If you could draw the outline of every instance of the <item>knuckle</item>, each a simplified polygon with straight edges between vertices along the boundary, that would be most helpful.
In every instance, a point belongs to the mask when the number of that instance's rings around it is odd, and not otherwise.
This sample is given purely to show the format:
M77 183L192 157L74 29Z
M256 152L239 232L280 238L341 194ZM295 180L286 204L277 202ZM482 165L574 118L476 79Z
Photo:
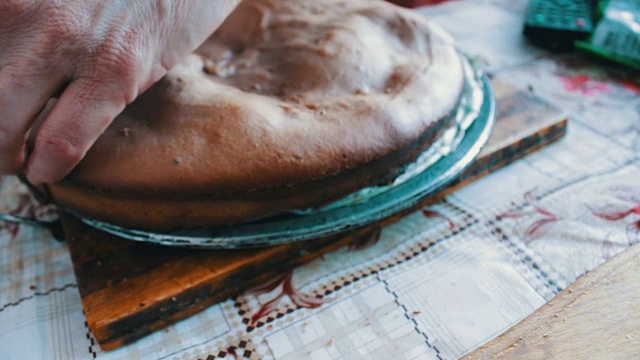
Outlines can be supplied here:
M87 33L90 25L87 22L87 17L70 10L60 9L53 9L45 30L46 34L45 39L54 49L73 47L80 43L89 39Z
M104 100L100 90L104 85L96 80L90 82L87 81L85 86L81 86L75 94L77 100L86 103L90 103L99 101Z
M47 153L61 160L66 163L76 163L80 161L84 155L84 152L77 142L68 137L62 136L48 136L44 135L39 137L36 141L36 147L39 141L42 146L43 150Z
M51 23L49 30L50 37L57 43L76 43L82 39L84 35L84 28L82 24L77 20L72 17L68 16L61 16Z
M108 36L103 43L99 50L98 58L101 62L101 65L115 72L120 75L127 75L135 73L140 69L142 65L141 46L139 38L136 31L130 30L123 34Z
M94 70L91 76L97 83L104 84L112 84L117 85L119 91L123 93L128 102L137 95L137 89L138 79L144 67L143 58L140 54L139 46L129 43L117 42L113 40L106 41L98 52L95 65Z

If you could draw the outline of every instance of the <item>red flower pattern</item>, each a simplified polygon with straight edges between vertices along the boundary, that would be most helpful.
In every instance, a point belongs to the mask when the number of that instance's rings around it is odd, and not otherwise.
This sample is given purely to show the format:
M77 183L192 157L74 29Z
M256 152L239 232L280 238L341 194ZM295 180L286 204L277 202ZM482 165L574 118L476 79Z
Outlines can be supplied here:
M356 237L348 246L347 249L349 251L357 251L362 250L368 247L370 247L378 243L381 237L381 230L382 229L378 228L370 232L368 232Z
M511 211L498 215L497 219L500 220L510 218L518 218L535 215L539 215L542 216L532 223L524 232L524 238L526 245L546 234L551 227L561 219L561 218L541 206L531 190L523 195L528 204L532 206L533 209L528 211L517 210Z
M10 199L9 203L16 203L12 208L6 208L0 209L0 213L17 217L40 221L45 225L53 224L58 218L58 213L55 205L43 205L38 202L26 188L18 183L15 177L7 176L0 176L0 191L6 197ZM0 233L7 232L13 241L17 238L21 229L21 223L0 220Z
M564 86L565 90L572 92L580 92L586 95L591 96L597 95L599 93L606 93L611 92L612 88L608 85L602 82L595 80L588 75L584 74L579 74L574 76L561 76L561 80Z
M57 212L54 206L43 206L36 201L30 193L25 192L18 194L17 203L15 207L8 212L8 214L19 217L23 217L36 220L41 220L47 222L53 221L57 216ZM0 231L6 231L11 235L12 241L16 239L20 232L21 224L12 222L4 222L0 221Z
M271 292L281 285L282 289L281 292L274 298L261 306L260 308L251 318L250 325L254 324L260 319L277 310L280 302L287 295L295 305L304 308L316 308L329 301L331 299L322 298L318 298L311 295L302 293L294 287L292 279L293 273L290 272L281 276L258 288L254 288L250 292L256 295Z
M428 209L422 209L422 213L425 217L429 219L440 218L446 221L448 225L450 230L454 230L456 226L454 222L449 218L441 213L434 210Z
M596 216L602 219L609 221L616 221L621 220L632 214L640 215L640 203L631 208L620 210L619 208L614 206L612 207L605 207L599 210L592 210L592 213Z
M640 215L640 189L638 189L627 187L616 187L611 189L614 197L621 201L621 204L613 204L594 209L590 209L593 215L601 219L611 222L617 222L632 216ZM630 245L640 242L640 218L633 220L626 228L627 237Z
M290 275L289 273L284 273L276 277L275 277L262 285L252 288L246 291L249 294L257 295L269 293L279 287L286 277Z
M640 82L628 79L624 79L621 84L628 90L635 93L635 94L640 95Z
M235 346L231 346L226 349L225 349L227 354L231 355L233 358L237 360L238 358L238 354L236 352L236 348ZM226 356L225 357L226 359Z
M15 240L19 234L20 226L18 223L6 222L4 223L0 222L0 232L4 232L5 231L9 233L10 235L12 240Z

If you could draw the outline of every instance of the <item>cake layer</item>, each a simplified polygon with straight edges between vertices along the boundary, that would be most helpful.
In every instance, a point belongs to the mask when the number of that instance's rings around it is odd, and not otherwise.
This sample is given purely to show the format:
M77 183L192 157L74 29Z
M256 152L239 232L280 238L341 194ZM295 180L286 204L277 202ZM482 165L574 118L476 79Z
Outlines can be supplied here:
M415 158L431 144L453 119L447 117L437 123L404 151L398 151L353 170L318 180L291 186L214 197L206 193L200 198L191 197L159 196L154 197L118 195L97 192L86 188L76 187L57 187L55 193L56 199L72 199L72 203L67 204L76 211L88 217L130 228L163 232L196 227L216 227L230 225L266 217L295 209L301 210L324 205L367 186L386 184L402 171L405 165ZM398 164L393 168L390 164Z
M49 186L53 201L93 217L136 228L157 229L232 224L289 210L318 206L361 188L388 180L426 148L448 121L447 116L457 104L463 83L461 62L451 40L445 33L419 15L381 1L357 0L325 0L316 2L289 0L245 0L197 51L124 110L93 147L78 167L62 182Z

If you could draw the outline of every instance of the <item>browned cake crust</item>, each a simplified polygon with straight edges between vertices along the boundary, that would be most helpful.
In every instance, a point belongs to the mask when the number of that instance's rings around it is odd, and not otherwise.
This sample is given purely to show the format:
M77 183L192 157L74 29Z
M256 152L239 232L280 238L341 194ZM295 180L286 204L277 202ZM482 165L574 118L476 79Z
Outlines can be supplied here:
M49 188L54 201L88 216L134 228L162 231L185 227L232 224L290 210L322 205L365 186L386 182L429 145L449 121L447 116L457 104L464 80L458 54L447 35L420 16L381 1L359 0L245 0L198 50L132 104L113 123L70 176Z

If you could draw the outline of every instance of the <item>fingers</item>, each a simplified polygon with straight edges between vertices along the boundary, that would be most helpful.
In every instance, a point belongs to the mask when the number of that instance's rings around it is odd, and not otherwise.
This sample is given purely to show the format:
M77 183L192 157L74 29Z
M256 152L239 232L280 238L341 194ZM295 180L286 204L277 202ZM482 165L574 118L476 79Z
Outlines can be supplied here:
M122 90L116 86L96 82L89 79L80 79L71 83L63 93L49 114L36 131L33 151L28 160L27 177L31 183L38 184L55 182L61 179L73 169L80 161L88 150L116 116L123 110L126 104L125 99L122 95Z
M54 71L45 71L22 65L21 68L6 66L0 70L0 174L16 173L23 168L26 156L25 151L26 135L33 121L49 99L63 83L64 79L62 75Z

